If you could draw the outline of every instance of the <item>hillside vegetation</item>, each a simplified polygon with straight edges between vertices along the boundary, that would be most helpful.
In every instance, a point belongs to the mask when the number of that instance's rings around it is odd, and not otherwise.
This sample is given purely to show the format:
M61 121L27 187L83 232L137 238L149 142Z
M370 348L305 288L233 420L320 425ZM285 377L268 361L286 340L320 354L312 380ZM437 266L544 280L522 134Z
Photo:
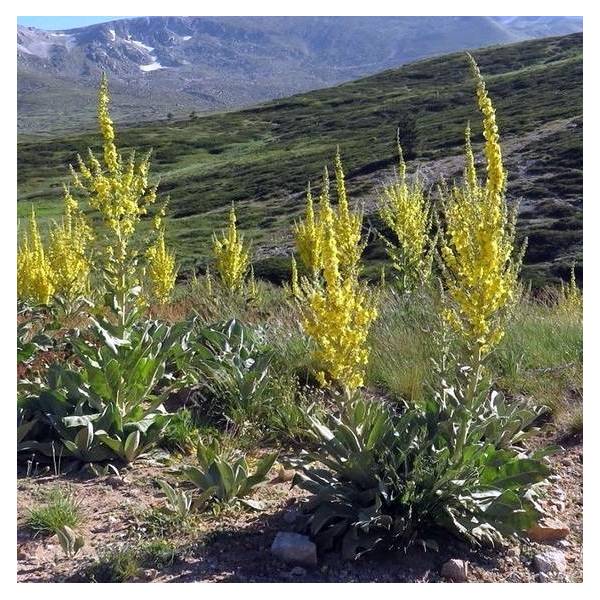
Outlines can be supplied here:
M353 201L363 201L369 216L374 193L391 174L395 161L395 128L415 130L414 160L408 162L409 172L419 167L432 184L442 175L452 178L462 172L461 148L464 124L472 119L474 141L482 138L472 103L470 83L465 72L465 57L462 53L421 61L344 85L274 101L252 109L172 122L159 122L120 130L119 142L122 147L154 148L153 171L160 175L160 190L171 196L169 230L185 268L204 264L210 242L210 233L223 219L232 201L236 203L240 226L253 241L259 261L255 272L277 280L289 271L286 256L291 248L290 225L301 212L303 191L308 180L318 181L322 168L339 144L348 172L348 188ZM523 274L537 282L550 278L566 277L571 264L581 260L582 216L582 35L578 34L480 50L473 54L486 75L490 92L495 99L509 173L508 199L522 198L519 235L530 235ZM18 151L19 215L26 213L33 202L42 218L56 217L60 210L60 186L65 176L65 167L89 146L97 149L94 132L49 139L21 136ZM367 250L367 258L376 263L383 251L374 242Z
M464 129L463 161L443 156L441 139L426 152L411 139L411 120L403 117L405 154L397 144L396 177L385 184L375 204L366 190L376 171L371 163L356 164L350 181L339 148L329 157L333 168L309 191L290 234L293 253L284 285L274 285L255 276L257 248L250 248L232 205L225 216L216 199L209 215L226 217L212 236L209 270L176 287L177 261L165 232L186 220L179 200L171 224L164 222L171 209L153 181L149 153L122 153L110 111L109 82L103 75L98 92L99 151L79 158L63 191L63 217L42 238L34 209L19 236L17 259L17 551L19 580L112 582L135 581L578 581L582 581L582 375L583 295L572 269L568 283L531 292L520 278L523 250L516 234L517 213L507 200L505 151L515 160L580 124L561 115L501 144L495 103L476 60L465 55L462 70L470 74L470 98L485 138L483 160L476 160L469 124ZM423 180L407 176L405 157L420 153L425 175L463 169L461 178L430 195ZM389 229L383 253L372 242L375 213ZM369 252L371 276L378 261L383 266L376 281L365 279L365 253ZM349 191L362 190L366 212L351 201ZM285 165L274 165L286 187ZM239 203L251 221L253 204ZM266 194L263 207L272 207L276 197ZM343 140L355 141L348 123Z

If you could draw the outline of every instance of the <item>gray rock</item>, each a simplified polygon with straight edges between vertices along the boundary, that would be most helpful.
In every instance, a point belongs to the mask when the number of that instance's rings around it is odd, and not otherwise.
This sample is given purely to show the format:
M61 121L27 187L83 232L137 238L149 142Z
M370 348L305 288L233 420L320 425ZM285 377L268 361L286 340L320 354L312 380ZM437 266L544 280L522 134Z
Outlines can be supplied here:
M542 553L535 555L533 559L533 567L536 572L546 574L554 572L555 573L564 573L566 570L566 558L564 552L557 550L549 550Z
M317 555L316 546L307 536L296 533L288 532L278 532L271 547L271 552L278 558L288 563L299 565L312 567L317 565Z
M306 569L303 569L305 568L299 566L295 566L290 572L291 577L302 577L307 574L306 573Z
M550 576L545 573L543 573L539 572L541 573L536 573L535 577L535 581L539 583L547 583L551 581Z
M451 559L442 565L441 576L447 579L449 579L455 582L464 582L468 581L468 562L457 559Z

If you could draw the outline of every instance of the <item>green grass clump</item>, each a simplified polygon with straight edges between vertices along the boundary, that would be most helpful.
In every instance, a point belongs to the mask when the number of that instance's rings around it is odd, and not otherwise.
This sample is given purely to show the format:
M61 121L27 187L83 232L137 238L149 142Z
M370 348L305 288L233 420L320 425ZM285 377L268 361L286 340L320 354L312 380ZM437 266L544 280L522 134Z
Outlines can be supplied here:
M162 438L161 446L167 450L178 452L185 454L192 452L195 448L199 438L198 429L191 411L187 407L177 411L168 424Z
M44 493L44 500L43 504L37 507L31 508L28 512L26 520L27 527L37 534L51 535L56 533L66 525L72 529L76 528L81 521L80 504L71 489L60 487L56 487Z
M118 583L139 580L142 574L142 569L164 569L169 567L178 559L178 550L174 543L161 537L134 544L130 544L105 550L94 563L84 570L84 579L91 582L104 583Z
M139 577L141 569L138 553L136 548L132 546L124 546L124 547L107 550L101 554L96 562L86 569L85 575L85 579L91 582L104 583L118 583L130 581Z

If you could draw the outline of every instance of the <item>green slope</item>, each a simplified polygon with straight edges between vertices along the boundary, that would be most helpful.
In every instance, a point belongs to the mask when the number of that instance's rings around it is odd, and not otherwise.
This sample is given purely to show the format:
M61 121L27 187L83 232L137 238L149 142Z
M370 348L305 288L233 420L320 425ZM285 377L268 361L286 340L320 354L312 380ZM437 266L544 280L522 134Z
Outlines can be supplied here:
M465 123L470 118L476 142L481 135L473 88L464 54L454 54L419 62L336 87L286 98L243 111L217 114L191 120L147 124L118 130L118 142L125 147L154 148L153 173L160 175L162 192L171 194L171 234L185 266L203 261L210 243L209 232L225 218L224 212L233 200L238 204L241 225L255 241L255 249L264 270L274 270L275 256L285 254L290 245L289 226L302 207L301 193L309 179L316 181L339 143L348 174L350 194L365 202L367 214L372 208L373 194L394 165L394 135L399 122L415 117L418 142L415 162L432 181L441 174L451 177L460 172L459 152ZM581 193L582 35L578 34L474 51L495 103L510 173L509 196L522 198L521 231L530 235L526 274L537 279L563 275L571 262L581 260ZM94 132L53 139L21 138L18 148L18 185L19 215L24 214L33 201L44 218L53 216L60 207L59 187L75 154L98 142ZM374 261L381 257L381 249L374 246L367 252Z

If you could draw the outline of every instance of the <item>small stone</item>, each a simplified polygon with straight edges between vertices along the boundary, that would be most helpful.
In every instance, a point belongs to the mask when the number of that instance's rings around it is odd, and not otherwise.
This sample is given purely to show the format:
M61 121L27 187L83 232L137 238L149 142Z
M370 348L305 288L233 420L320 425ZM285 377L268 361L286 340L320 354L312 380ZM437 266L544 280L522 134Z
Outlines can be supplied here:
M532 541L544 543L558 541L565 538L569 535L570 531L569 527L561 521L554 519L545 519L528 530L527 535Z
M302 577L306 575L306 571L303 567L297 566L291 570L290 575L294 577Z
M457 559L451 559L442 565L441 576L455 582L464 582L468 581L468 562Z
M147 569L143 571L143 578L148 581L150 581L154 579L158 576L159 573L157 569Z
M507 551L507 555L513 557L519 558L521 554L521 550L520 546L512 546L514 547L510 547Z
M540 572L541 573L536 573L535 578L534 578L536 582L541 583L546 583L550 582L550 578L546 573L542 573Z
M551 550L535 555L533 559L533 567L536 572L546 574L554 572L555 573L564 573L566 570L566 560L565 555L562 551L556 550Z
M22 547L17 547L17 560L26 560L29 556L24 550Z
M276 536L271 547L271 552L278 558L285 562L312 567L317 565L317 555L316 546L307 536L296 533L279 531Z
M296 471L292 469L287 470L281 465L278 472L277 476L270 482L275 483L282 483L292 481L296 473Z

